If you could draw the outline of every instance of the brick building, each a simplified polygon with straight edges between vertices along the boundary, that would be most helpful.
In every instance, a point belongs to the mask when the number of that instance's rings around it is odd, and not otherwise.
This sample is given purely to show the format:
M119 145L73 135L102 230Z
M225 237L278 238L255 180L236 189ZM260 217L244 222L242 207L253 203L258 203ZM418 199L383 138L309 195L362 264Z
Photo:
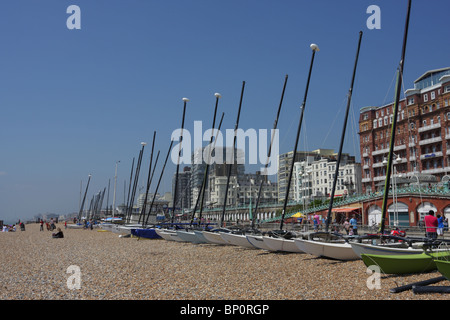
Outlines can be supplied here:
M400 101L398 109L396 130L394 146L394 168L392 172L393 177L402 178L409 178L412 183L425 175L437 182L450 173L450 67L445 68L427 71L414 82L414 88L405 91L405 98ZM386 160L388 156L394 103L376 107L365 107L360 110L359 126L363 192L375 192L383 189L386 173Z

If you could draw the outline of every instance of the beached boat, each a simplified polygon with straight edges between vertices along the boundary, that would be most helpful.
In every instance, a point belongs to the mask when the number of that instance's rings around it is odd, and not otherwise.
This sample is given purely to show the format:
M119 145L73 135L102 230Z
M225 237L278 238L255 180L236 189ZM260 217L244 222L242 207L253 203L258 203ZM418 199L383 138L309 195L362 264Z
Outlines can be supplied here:
M348 261L349 260L356 260L360 257L354 252L350 243L346 242L329 242L310 240L294 239L295 244L297 245L299 249L306 253L320 257L330 258L332 259Z
M186 242L182 239L178 236L176 231L175 230L163 229L156 229L156 233L164 239L170 241Z
M361 254L397 255L400 254L419 254L423 252L423 249L418 246L419 245L413 246L409 246L405 243L400 242L384 244L376 245L367 243L349 242L354 252L361 258Z
M229 244L231 245L243 247L251 249L255 249L255 248L248 240L246 234L242 234L230 233L221 232L219 233L223 240L224 240Z
M260 249L271 251L274 251L265 243L262 235L246 235L246 237L249 243L253 245L255 248Z
M228 245L229 243L223 239L220 232L203 231L202 233L203 235L206 239L208 243L223 245ZM226 233L225 231L224 233Z
M418 254L404 255L384 255L362 254L361 257L366 266L375 266L379 267L381 273L388 274L403 274L422 273L432 271L437 269L435 261L437 259L446 259L450 258L450 251L444 251L442 252L425 252Z
M294 243L296 242L292 239L287 239L279 237L274 237L262 236L263 240L266 245L273 251L283 252L300 253L305 253Z
M159 235L157 233L155 228L135 228L131 229L131 235L135 237L149 239L159 239L163 238Z
M436 260L434 261L436 265L438 270L446 279L450 280L450 261L446 260Z
M195 243L193 244L206 243L200 239L193 231L183 230L177 230L176 232L177 236L183 240L183 241L188 242Z

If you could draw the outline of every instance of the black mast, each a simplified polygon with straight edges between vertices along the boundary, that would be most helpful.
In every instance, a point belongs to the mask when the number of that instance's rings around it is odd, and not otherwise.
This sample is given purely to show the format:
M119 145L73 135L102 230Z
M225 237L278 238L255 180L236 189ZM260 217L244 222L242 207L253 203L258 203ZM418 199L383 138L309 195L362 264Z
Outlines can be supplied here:
M84 208L84 204L85 202L86 196L88 189L91 177L91 173L90 175L89 173L88 180L85 191L81 206L80 207L78 218L78 220L79 222L82 216L82 212Z
M306 104L306 100L310 81L313 64L316 51L320 51L316 44L311 44L310 47L312 49L312 53L309 72L305 90L304 97L301 107L301 115L299 121L296 139L294 147L292 160L291 165L285 197L283 207L281 220L280 225L280 230L283 230L284 216L285 216L288 199L290 188L292 177L294 165L297 149L299 137L300 135L303 117Z
M380 228L379 232L383 235L385 225L387 206L387 202L390 184L391 169L392 169L391 165L392 161L396 130L397 117L400 94L401 89L405 55L409 22L411 5L411 0L408 0L407 12L405 25L403 43L402 48L401 59L398 67L397 76L397 84L396 88L394 108L393 113L393 120L391 130L390 144L387 167L386 171L387 170L385 182L384 195L382 207L382 216Z
M232 154L231 162L228 166L227 179L227 183L224 197L224 201L222 214L220 222L220 226L223 226L223 224L226 208L227 199L229 184L232 168L232 164L233 166L235 156L234 155L236 145L237 133L237 128L238 130L240 116L243 97L245 85L245 81L243 81L242 84L241 94L240 99L237 117L234 133L234 138L231 155Z
M351 85L349 90L346 111L345 118L343 127L338 155L333 183L327 218L326 222L325 231L328 232L329 225L331 221L331 214L333 206L335 190L339 173L339 169L341 158L342 151L344 140L346 130L347 122L351 101L353 89L354 82L356 71L360 48L361 40L363 32L361 30L359 33L359 37L356 56L354 64L354 67L351 81Z
M153 139L152 144L152 148L150 157L150 161L149 165L147 181L146 192L145 194L143 206L140 214L139 217L138 223L140 223L141 218L142 214L146 215L145 214L146 207L148 195L149 190L151 181L150 182L151 175L151 171L153 159L154 146L155 144L156 131L154 131Z
M149 223L148 222L149 217L150 217L153 205L158 191L161 180L163 176L164 172L170 153L173 144L173 140L172 139L166 156L166 157L157 185L153 197L149 210L149 212L146 219L145 224Z
M174 221L176 204L177 202L177 192L178 184L179 164L180 160L181 148L183 136L184 123L185 119L186 105L189 100L188 98L183 98L184 103L182 119L181 131L180 140L180 145L178 154L178 158L176 170L175 187L174 191L173 204L173 209L171 221L173 223Z
M273 129L273 133L271 137L271 140L268 152L267 159L264 170L265 170L263 174L267 176L267 169L269 162L271 154L272 147L275 134L275 130L276 130L282 105L283 100L286 86L288 78L288 75L285 75L285 79L283 87L279 105ZM254 214L253 213L251 228L254 229L255 220L258 210L259 203L262 190L263 180L261 180L258 193Z
M208 174L208 171L207 172L206 170L205 174L202 191L201 204L200 203L199 219L199 223L200 223L203 210L204 200L204 193L205 191ZM210 152L212 152L212 150L215 150L215 145L217 141L217 136L220 130L222 122L224 115L224 113L222 113L221 119L219 124L218 129L216 136L216 138L214 141L214 145ZM207 164L207 170L208 170L209 166L209 164ZM192 221L191 222L192 224Z

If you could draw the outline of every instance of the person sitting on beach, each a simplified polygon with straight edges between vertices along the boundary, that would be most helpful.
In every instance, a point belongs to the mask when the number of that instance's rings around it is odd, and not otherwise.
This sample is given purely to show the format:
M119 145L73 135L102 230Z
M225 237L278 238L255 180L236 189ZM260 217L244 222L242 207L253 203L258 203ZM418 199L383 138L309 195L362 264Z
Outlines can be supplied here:
M52 238L64 238L63 232L62 232L60 228L57 228L57 230L58 232L52 234Z

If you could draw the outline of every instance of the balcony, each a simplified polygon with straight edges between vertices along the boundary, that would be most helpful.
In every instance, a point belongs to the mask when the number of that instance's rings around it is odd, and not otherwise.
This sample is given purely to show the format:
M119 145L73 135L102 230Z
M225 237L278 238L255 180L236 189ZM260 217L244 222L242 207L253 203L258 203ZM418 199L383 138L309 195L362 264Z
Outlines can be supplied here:
M437 151L439 152L435 152L427 154L421 155L420 158L421 160L428 159L432 158L441 157L443 156L443 152L441 151Z
M422 170L422 173L427 174L437 174L442 173L446 171L445 168L432 168L434 169L430 169Z
M360 181L363 183L367 183L372 181L373 180L369 177L370 178L364 178Z
M442 138L440 137L436 137L432 138L426 139L420 141L419 144L419 145L423 145L435 143L442 142Z
M382 181L386 179L386 176L377 176L379 177L374 177L373 181Z
M384 148L386 149L377 150L372 152L372 156L376 155L389 153L389 148Z
M394 151L403 150L404 150L406 149L406 145L403 144L403 145L394 146Z
M427 131L441 128L441 124L439 123L435 124L434 124L426 126L420 127L418 130L419 134L421 132L423 132Z

